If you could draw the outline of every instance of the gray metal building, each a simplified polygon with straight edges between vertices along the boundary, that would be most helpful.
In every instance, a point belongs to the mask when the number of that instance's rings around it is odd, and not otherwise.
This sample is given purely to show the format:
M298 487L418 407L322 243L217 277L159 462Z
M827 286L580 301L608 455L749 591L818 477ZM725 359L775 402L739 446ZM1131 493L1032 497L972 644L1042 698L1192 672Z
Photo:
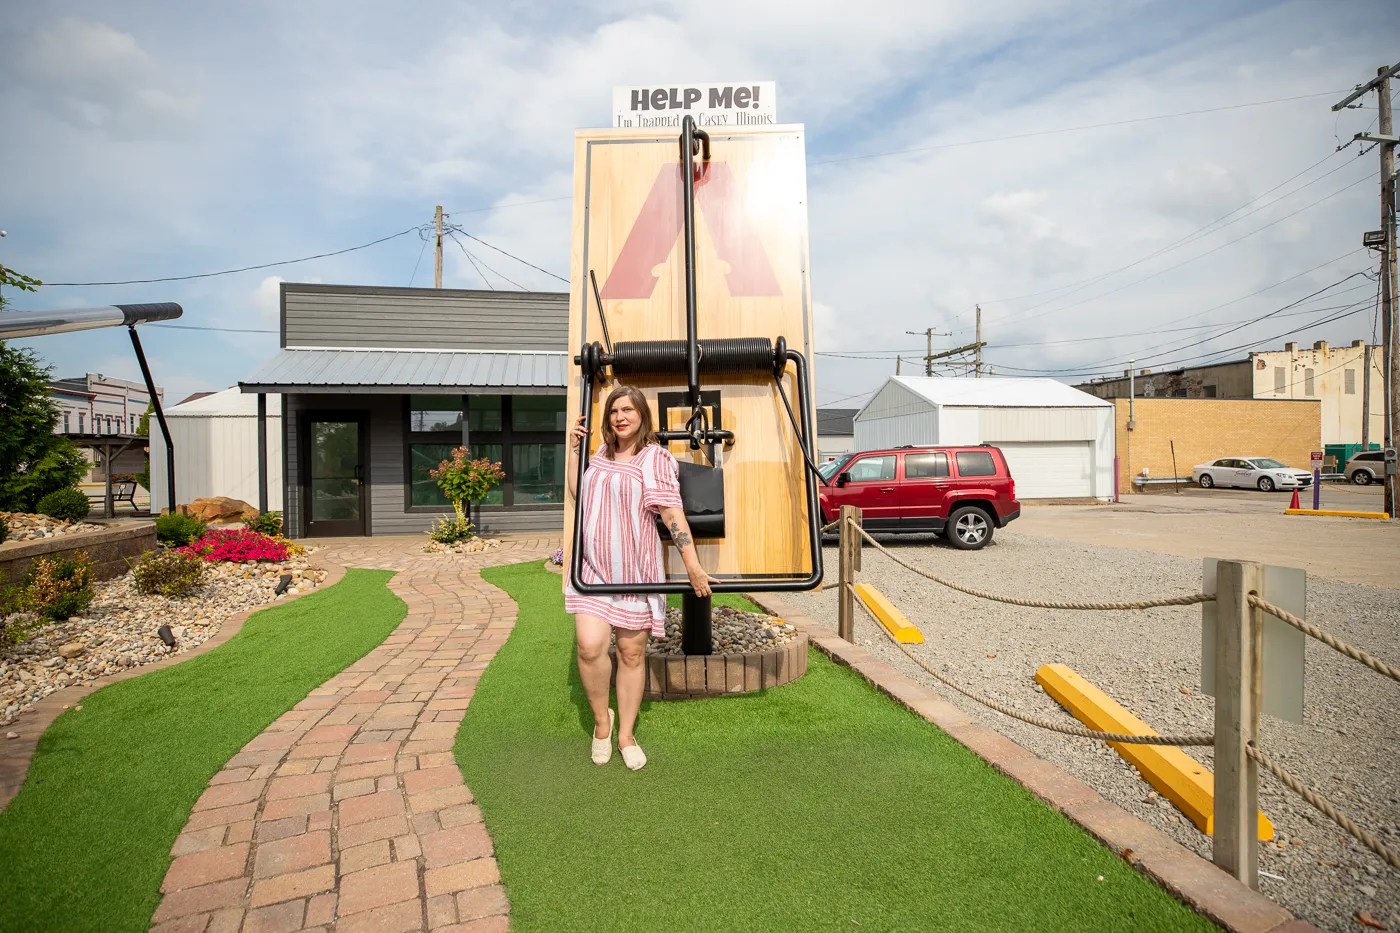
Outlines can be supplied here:
M284 461L284 530L291 537L420 533L452 508L427 473L459 445L502 464L507 476L472 516L484 532L559 530L563 521L568 294L321 285L281 284L281 350L239 385L244 393L281 394Z

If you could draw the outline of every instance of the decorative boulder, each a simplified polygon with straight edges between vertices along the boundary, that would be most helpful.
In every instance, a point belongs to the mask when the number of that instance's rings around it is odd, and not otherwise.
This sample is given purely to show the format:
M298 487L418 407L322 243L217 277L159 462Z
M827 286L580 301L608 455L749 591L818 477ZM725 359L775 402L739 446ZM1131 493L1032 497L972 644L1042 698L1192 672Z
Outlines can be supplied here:
M226 497L200 497L185 505L176 506L179 512L209 524L221 524L241 522L256 517L260 514L259 510L245 501Z

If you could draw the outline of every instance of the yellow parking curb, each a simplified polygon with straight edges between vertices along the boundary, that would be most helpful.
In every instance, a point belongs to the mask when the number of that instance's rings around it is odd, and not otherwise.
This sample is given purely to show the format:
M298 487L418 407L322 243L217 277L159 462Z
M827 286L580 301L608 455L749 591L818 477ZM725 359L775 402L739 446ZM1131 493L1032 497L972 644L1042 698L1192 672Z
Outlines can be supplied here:
M1320 516L1347 517L1386 520L1391 517L1388 513L1382 512L1339 510L1286 509L1284 514L1289 515Z
M1209 835L1213 832L1213 773L1177 747L1107 743L1135 767L1144 779L1181 810L1199 830ZM1064 664L1047 664L1038 669L1035 679L1051 696L1087 727L1097 730L1141 736L1159 734L1129 712L1105 693ZM1272 822L1260 811L1258 818L1258 839L1266 842L1275 838Z
M922 644L925 640L920 630L912 625L909 621L892 603L870 584L858 582L853 588L855 594L876 619L887 629L897 642L907 644Z

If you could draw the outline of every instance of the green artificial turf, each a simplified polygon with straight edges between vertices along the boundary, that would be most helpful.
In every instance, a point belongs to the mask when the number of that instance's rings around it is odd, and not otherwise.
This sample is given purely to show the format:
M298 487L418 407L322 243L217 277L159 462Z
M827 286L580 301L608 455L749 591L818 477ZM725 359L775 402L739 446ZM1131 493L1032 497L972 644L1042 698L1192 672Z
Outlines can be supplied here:
M1210 930L1212 926L941 731L899 707L852 673L812 651L808 673L794 684L750 695L702 701L645 702L636 732L651 761L641 772L628 772L617 753L604 768L589 761L590 714L576 673L572 619L563 612L559 579L536 563L487 569L482 574L519 603L519 620L507 643L483 675L458 736L455 753L494 839L516 931L725 931Z
M24 787L0 817L0 931L73 931L110 933L147 931L170 860L169 850L211 777L250 740L314 689L377 646L405 618L406 606L386 588L389 571L350 570L340 583L290 603L257 612L224 646L176 665L106 687L83 700L83 709L64 712L42 736Z

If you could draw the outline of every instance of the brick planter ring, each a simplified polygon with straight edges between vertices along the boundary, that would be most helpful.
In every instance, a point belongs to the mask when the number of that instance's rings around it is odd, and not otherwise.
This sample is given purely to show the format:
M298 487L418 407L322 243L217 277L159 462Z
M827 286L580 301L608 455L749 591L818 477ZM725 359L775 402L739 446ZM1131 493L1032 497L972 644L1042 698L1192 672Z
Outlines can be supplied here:
M646 660L647 677L644 698L656 700L696 699L746 693L787 684L803 675L807 670L808 636L804 631L788 642L768 650L742 653L686 656L648 653ZM617 666L614 647L608 650L613 662L614 682Z

